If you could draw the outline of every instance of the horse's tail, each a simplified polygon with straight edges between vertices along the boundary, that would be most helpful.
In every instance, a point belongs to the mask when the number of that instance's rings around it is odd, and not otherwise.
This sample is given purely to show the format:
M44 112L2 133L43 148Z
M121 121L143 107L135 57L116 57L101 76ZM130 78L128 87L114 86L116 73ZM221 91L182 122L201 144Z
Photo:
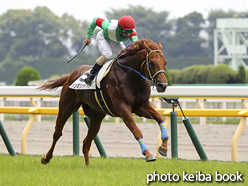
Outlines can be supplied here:
M66 76L65 76L61 78L53 80L48 81L44 84L37 88L40 90L48 90L57 89L59 87L64 85L67 80L69 76L70 75Z

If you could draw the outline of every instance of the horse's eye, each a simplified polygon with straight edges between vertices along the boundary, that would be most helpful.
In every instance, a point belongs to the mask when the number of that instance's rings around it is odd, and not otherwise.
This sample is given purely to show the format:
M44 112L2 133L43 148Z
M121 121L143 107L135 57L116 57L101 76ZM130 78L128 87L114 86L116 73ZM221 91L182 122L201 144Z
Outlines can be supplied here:
M152 60L150 63L151 68L152 67L156 66L155 65L155 64Z

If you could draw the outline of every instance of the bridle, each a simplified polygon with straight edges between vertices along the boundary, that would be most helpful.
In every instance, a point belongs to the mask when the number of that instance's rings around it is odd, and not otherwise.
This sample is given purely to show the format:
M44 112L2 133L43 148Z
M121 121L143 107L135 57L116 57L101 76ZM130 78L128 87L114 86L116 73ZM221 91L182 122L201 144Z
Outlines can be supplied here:
M149 63L148 58L153 52L163 52L160 50L152 50L151 52L147 53L146 59L141 65L141 69L145 62L146 64L149 75L151 79L150 81L152 81L150 82L156 84L156 82L155 78L158 74L163 73L166 75L166 74L165 70L160 70L155 73L152 75L149 68L149 64L147 63Z
M139 75L144 79L148 81L153 84L156 84L156 80L155 78L158 74L163 73L166 75L166 74L165 70L160 70L155 73L152 75L150 70L149 67L149 62L148 57L154 52L163 52L160 50L154 50L150 51L148 54L147 52L146 59L144 61L141 65L141 70L143 66L146 62L147 70L149 74L150 79L148 78L147 78L139 72L136 70L130 67L120 64L119 59L122 56L126 54L126 53L121 54L117 59L117 63L121 66L125 68L129 69L135 72Z

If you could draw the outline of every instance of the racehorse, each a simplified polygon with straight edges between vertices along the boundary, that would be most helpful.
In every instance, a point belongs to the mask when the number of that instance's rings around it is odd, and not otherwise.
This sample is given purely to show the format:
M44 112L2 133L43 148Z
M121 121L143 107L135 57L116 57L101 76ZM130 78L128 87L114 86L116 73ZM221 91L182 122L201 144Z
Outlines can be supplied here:
M138 116L156 120L160 127L161 132L162 144L157 151L163 156L167 156L167 144L168 136L165 127L163 117L157 112L149 101L151 89L151 82L155 86L158 92L164 92L168 84L165 71L165 66L167 63L163 54L161 42L155 43L147 37L130 45L119 54L115 59L108 73L100 83L103 97L111 114L122 119L140 145L142 154L146 156L146 162L157 160L149 151L144 143L142 134L135 122L132 115L133 112ZM57 141L62 135L63 128L68 118L82 106L85 114L89 118L90 124L87 135L84 140L82 149L85 159L86 165L89 165L89 152L92 141L99 131L102 121L106 114L100 107L95 98L94 94L95 90L75 90L68 87L83 74L88 71L91 67L86 65L82 65L75 69L70 75L54 80L49 81L39 87L40 90L53 89L63 86L62 89L59 102L59 111L53 136L53 141L50 149L47 153L41 160L42 164L47 164L53 156L53 152Z

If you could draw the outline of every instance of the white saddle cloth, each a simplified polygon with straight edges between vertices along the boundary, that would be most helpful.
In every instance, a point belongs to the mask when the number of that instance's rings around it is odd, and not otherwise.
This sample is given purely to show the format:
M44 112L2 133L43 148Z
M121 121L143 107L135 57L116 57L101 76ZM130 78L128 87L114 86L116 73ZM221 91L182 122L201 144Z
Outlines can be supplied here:
M69 88L79 90L91 89L94 90L96 89L96 85L99 89L100 87L100 83L103 78L104 78L107 73L106 72L109 66L112 64L113 60L111 60L109 61L102 66L104 67L102 67L97 75L92 82L91 85L86 84L84 81L87 76L87 75L84 74L80 77L74 82L69 86ZM89 72L91 69L88 71Z

